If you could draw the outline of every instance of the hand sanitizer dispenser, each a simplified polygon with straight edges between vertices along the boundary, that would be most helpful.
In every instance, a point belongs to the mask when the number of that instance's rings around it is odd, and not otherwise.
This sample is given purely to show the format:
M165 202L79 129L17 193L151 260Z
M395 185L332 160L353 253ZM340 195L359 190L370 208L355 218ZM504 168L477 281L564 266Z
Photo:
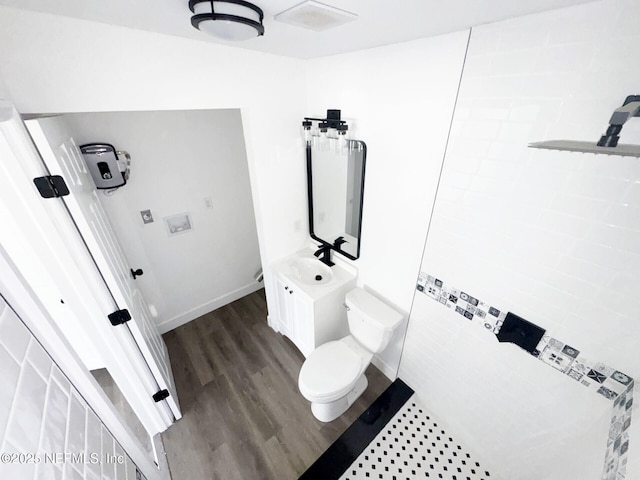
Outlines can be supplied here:
M116 151L112 145L104 143L94 143L90 144L81 145L80 149L97 189L115 189L125 185L129 176L130 164L130 156L127 152L121 151Z

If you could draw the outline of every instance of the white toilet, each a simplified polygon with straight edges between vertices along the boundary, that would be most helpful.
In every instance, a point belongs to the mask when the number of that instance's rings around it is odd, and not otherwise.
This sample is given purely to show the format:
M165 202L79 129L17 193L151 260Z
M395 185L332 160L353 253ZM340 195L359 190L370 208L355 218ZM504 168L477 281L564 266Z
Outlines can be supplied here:
M359 287L346 293L346 306L350 335L339 340L325 343L312 352L303 364L299 376L299 389L303 396L311 402L311 408L315 417L322 422L330 422L344 413L367 388L368 383L364 373L374 354L382 352L388 344L394 331L402 321L404 316Z

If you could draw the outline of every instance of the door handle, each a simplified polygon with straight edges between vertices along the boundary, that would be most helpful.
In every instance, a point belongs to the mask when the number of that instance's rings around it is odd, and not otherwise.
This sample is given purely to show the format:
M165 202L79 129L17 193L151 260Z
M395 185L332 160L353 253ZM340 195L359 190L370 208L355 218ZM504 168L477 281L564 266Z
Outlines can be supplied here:
M130 270L134 280L135 280L137 276L142 276L144 272L143 271L143 270L139 268L135 270L131 269Z

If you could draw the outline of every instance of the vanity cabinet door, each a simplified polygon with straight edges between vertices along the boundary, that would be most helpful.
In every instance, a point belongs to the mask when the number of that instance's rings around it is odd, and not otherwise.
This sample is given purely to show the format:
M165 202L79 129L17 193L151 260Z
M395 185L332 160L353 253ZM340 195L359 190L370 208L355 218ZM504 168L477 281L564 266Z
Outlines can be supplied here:
M314 302L300 292L292 291L290 304L294 333L291 338L306 358L315 348L314 329Z
M278 275L275 276L277 305L277 319L280 333L290 338L293 337L292 315L290 305L290 289L286 280Z
M312 352L315 347L314 340L314 302L300 291L296 291L296 286L290 282L283 276L275 275L279 329L281 333L291 339L298 348L306 357Z

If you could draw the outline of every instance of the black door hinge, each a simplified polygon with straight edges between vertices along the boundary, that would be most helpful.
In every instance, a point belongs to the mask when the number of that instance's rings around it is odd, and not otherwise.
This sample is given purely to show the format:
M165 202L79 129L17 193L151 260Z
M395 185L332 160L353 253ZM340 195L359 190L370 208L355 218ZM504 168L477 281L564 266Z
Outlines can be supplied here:
M168 391L169 390L164 389L157 392L157 393L152 396L153 400L157 403L168 398L170 395Z
M40 194L44 198L55 198L69 195L69 190L63 177L56 175L49 175L47 176L37 177L33 179L33 181Z
M124 310L119 310L112 313L107 316L113 326L117 326L127 322L132 318L130 314L127 309L122 309Z

